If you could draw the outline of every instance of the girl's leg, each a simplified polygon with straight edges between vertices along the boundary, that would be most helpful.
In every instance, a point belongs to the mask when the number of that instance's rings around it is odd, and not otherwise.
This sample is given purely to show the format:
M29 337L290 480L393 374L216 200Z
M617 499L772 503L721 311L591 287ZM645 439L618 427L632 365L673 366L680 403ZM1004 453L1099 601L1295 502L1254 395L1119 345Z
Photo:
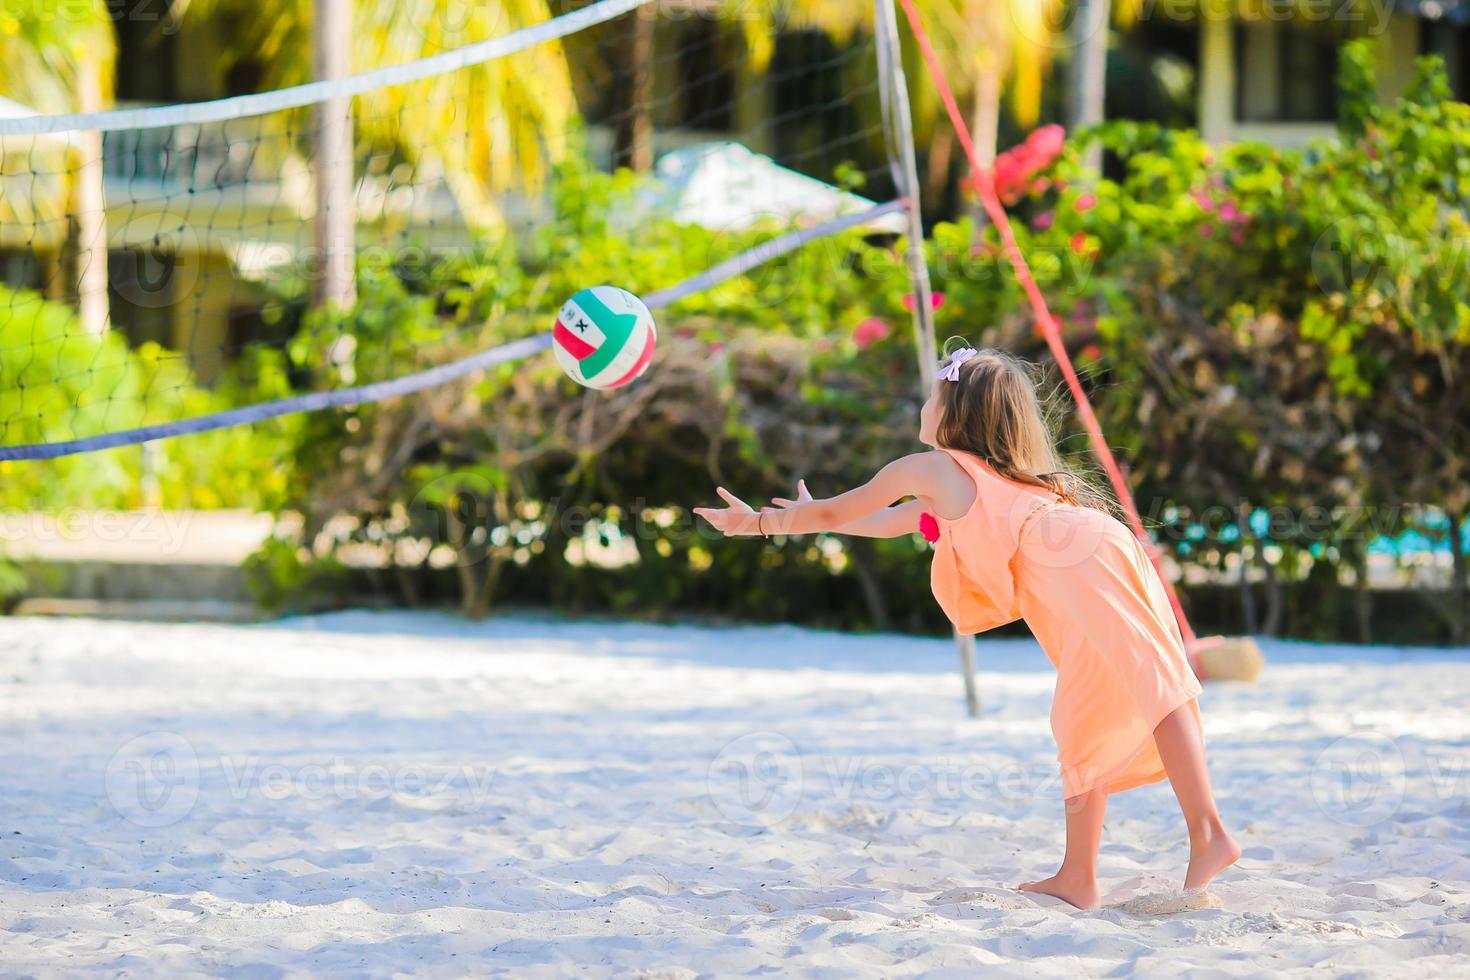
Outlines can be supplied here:
M1083 909L1095 907L1100 899L1095 875L1108 793L1106 787L1098 787L1088 792L1066 800L1066 848L1061 868L1056 875L1043 880L1021 884L1020 890L1052 895Z
M1240 847L1223 828L1212 791L1205 757L1203 735L1196 716L1190 705L1186 704L1172 712L1154 730L1155 742L1187 824L1191 849L1191 855L1184 886L1187 890L1204 888L1220 871L1234 863L1240 856Z

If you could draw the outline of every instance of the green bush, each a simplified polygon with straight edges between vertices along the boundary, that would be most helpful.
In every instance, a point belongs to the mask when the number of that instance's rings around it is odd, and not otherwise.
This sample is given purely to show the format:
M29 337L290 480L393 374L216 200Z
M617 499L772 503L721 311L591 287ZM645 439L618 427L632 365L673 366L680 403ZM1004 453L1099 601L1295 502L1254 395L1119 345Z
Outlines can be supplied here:
M132 350L117 332L95 335L82 331L73 308L0 285L0 418L5 419L0 441L8 445L69 440L169 420L205 414L287 390L285 379L269 354L260 354L252 373L262 380L245 392L227 383L211 390L196 385L182 356L151 343ZM207 433L159 444L149 461L146 485L143 447L127 447L49 461L0 462L0 510L37 511L67 508L134 508L148 503L177 508L269 508L279 503L285 487L284 471L275 463L281 458L282 438L294 423L286 422Z
M1328 638L1369 635L1371 597L1360 587L1370 546L1414 530L1440 545L1464 540L1469 459L1464 186L1470 186L1470 109L1446 99L1441 69L1429 62L1404 100L1381 107L1364 85L1366 47L1345 49L1342 140L1295 152L1250 143L1212 149L1192 134L1121 122L1079 136L1016 209L1018 238L1054 306L1153 529L1180 563L1252 577L1238 592L1242 620L1217 625ZM701 535L688 514L719 481L764 500L805 476L818 494L848 487L915 443L917 395L902 254L852 233L825 241L661 312L661 357L638 386L612 394L579 391L545 358L406 400L313 417L303 425L289 505L307 515L303 542L318 559L375 554L381 587L413 602L453 594L471 615L497 600L654 614L676 611L793 619L827 625L943 628L928 596L920 542L808 539L764 546ZM560 300L588 283L615 282L640 291L672 284L780 229L722 235L666 222L639 222L634 241L620 216L638 188L628 174L557 181L570 190L535 236L409 269L386 260L361 266L362 302L343 320L306 319L291 350L294 370L318 377L343 368L312 340L346 330L359 340L350 367L356 379L375 380L544 329ZM941 305L938 331L1048 359L994 233L963 222L937 225L927 246ZM1440 621L1420 638L1466 636L1464 553ZM1079 149L1098 139L1123 166L1118 181L1082 170ZM855 341L853 326L870 317L882 320L874 343Z
M1444 603L1431 600L1448 638L1470 639L1465 553L1470 505L1470 254L1464 188L1470 185L1470 107L1450 100L1441 63L1425 59L1403 99L1381 106L1372 91L1371 48L1361 42L1343 48L1343 132L1300 153L1249 143L1212 149L1192 134L1121 122L1084 135L1033 188L1018 236L1040 269L1052 272L1046 288L1067 325L1069 346L1089 369L1104 428L1130 464L1136 493L1181 561L1218 570L1241 557L1263 580L1260 618L1245 613L1245 625L1271 631L1282 622L1285 584L1312 576L1314 565L1349 571L1316 576L1325 589L1363 575L1370 548L1411 531L1450 553L1455 585ZM1120 181L1099 180L1077 166L1080 147L1098 139L1126 168ZM1018 309L1016 291L981 276L976 300L957 295L961 305ZM1320 632L1368 636L1365 629L1325 624ZM980 253L994 252L994 234L981 237Z

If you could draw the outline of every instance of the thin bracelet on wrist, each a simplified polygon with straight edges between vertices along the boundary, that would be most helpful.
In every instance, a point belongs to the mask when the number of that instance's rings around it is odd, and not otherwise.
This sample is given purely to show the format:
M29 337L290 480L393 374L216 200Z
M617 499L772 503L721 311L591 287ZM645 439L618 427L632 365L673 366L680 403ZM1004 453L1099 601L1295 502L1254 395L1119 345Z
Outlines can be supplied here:
M763 528L764 509L758 513L758 531L762 537L768 537Z

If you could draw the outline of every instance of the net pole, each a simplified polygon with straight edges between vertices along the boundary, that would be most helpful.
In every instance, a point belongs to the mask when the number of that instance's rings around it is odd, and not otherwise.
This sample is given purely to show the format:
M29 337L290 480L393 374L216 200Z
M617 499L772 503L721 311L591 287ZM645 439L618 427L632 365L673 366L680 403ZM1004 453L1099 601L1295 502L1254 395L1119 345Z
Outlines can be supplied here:
M312 107L315 118L314 139L316 213L314 223L315 303L346 310L355 303L355 220L353 196L353 131L351 97L336 94ZM312 34L314 71L318 81L335 81L346 77L350 69L348 45L352 36L351 0L314 0L314 20Z
M890 133L890 153L896 150L897 159L892 161L907 223L908 268L914 300L912 315L920 397L927 400L938 358L934 321L933 292L925 253L920 190L906 77L903 68L894 0L874 0L881 91L886 106ZM975 643L973 635L962 634L957 629L954 634L964 685L967 715L979 718L981 707L975 670Z
M896 155L891 164L902 201L907 225L908 251L907 260L914 300L913 320L920 398L928 398L932 373L937 365L937 348L933 319L932 287L925 255L920 191L907 86L898 39L897 19L892 0L876 0L877 49L881 74L880 89L887 111L891 155Z

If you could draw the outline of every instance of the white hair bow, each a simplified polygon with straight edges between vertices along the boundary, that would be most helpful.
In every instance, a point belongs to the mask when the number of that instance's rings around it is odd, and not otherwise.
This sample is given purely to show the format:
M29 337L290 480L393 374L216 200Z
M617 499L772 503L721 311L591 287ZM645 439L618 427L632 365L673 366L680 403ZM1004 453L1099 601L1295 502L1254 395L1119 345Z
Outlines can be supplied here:
M978 354L978 350L971 348L961 348L952 354L948 363L936 373L936 378L954 382L958 382L960 365Z

